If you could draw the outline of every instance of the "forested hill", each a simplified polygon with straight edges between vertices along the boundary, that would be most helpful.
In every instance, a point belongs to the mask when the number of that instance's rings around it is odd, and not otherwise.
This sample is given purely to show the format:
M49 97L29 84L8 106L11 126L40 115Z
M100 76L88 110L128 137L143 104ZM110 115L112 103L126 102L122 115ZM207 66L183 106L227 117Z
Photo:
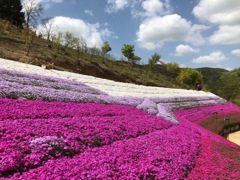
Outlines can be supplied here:
M218 82L219 81L222 74L225 73L230 72L224 69L218 68L214 68L204 67L202 68L197 68L197 69L203 76L203 80L205 85L206 83L206 88L212 90L216 88L216 82Z

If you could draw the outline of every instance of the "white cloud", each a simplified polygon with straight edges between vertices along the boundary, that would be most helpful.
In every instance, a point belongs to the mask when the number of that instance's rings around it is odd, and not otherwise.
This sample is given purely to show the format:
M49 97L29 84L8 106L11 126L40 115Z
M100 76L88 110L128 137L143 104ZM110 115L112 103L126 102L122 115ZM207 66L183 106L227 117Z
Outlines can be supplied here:
M79 38L84 38L86 42L88 47L101 47L102 42L105 37L114 37L114 33L107 29L108 28L102 29L100 29L100 25L98 23L94 24L91 24L84 21L80 19L76 19L68 17L67 17L58 16L53 18L54 22L53 24L53 28L57 29L58 32L62 32L63 33L68 32L73 33L74 37ZM41 29L41 27L38 28Z
M116 12L120 10L122 10L129 5L128 1L126 0L107 0L107 5L105 9L106 12L110 14L114 12Z
M118 37L119 36L115 35L115 33L111 31L107 28L106 28L102 30L101 29L101 33L102 37L110 37L116 39L118 39Z
M206 40L205 39L202 35L201 32L210 28L208 26L195 24L196 25L193 25L188 33L188 34L185 40L196 46L199 46L204 44Z
M166 15L171 13L172 12L172 8L170 4L169 0L130 0L131 4L131 13L134 18L150 18L156 16ZM137 8L139 3L140 4L142 9L140 10Z
M205 39L202 35L202 31L209 29L209 27L204 25L200 25L196 24L192 25L191 22L183 18L177 14L171 14L172 10L169 0L143 0L141 4L143 11L135 11L133 15L136 17L143 17L144 19L140 25L138 30L136 34L137 34L137 42L139 46L146 49L151 50L162 47L165 42L174 41L179 41L179 40L187 42L197 46L203 45L205 43Z
M214 51L216 52L212 52L210 55L206 56L201 56L197 58L192 60L193 63L201 64L204 63L212 63L216 64L222 62L222 61L226 61L227 59L223 53L219 51Z
M87 10L87 8L84 12L90 16L94 16L93 12L91 10Z
M175 55L178 56L183 56L188 55L194 53L198 53L199 51L199 49L195 49L187 45L186 45L181 44L177 46L176 49Z
M234 49L236 50L232 50L231 52L233 55L240 56L240 49Z
M213 35L209 38L210 43L215 44L240 44L240 25L231 26L225 25L223 25L219 27L218 31L215 31Z
M211 35L209 39L210 43L217 44L240 44L240 1L238 0L211 0L211 4L208 0L200 0L197 6L193 9L193 13L196 17L205 22L209 22L211 23L219 26L217 31L214 32L212 36Z
M164 42L169 41L180 40L186 37L187 33L191 28L191 23L186 20L182 18L178 15L176 14L172 14L174 15L168 15L161 17L155 17L147 19L140 25L139 30L137 33L137 41L140 47L142 47L151 50L158 48L162 46Z
M200 0L200 1L197 6L193 9L193 13L198 19L216 24L234 25L239 24L240 24L240 1L238 0L211 0L211 2L208 0Z
M146 0L142 2L142 8L143 8L145 12L141 13L145 16L152 17L152 16L163 15L169 14L171 11L171 9L168 1L163 2L159 0Z

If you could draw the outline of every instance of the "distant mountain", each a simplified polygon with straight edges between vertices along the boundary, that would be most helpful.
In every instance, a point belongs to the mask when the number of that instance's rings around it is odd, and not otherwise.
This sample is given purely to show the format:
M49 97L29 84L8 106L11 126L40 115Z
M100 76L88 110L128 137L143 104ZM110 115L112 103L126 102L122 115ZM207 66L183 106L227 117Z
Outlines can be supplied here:
M237 104L240 104L240 68L232 70L233 71L228 71L224 69L216 68L198 68L197 70L201 72L203 76L205 88L213 93L222 97L229 101L232 101Z
M224 69L218 68L214 68L204 67L202 68L198 68L195 70L198 70L203 76L203 80L206 87L206 88L210 90L214 90L216 88L216 84L220 79L221 76L225 73L230 72Z

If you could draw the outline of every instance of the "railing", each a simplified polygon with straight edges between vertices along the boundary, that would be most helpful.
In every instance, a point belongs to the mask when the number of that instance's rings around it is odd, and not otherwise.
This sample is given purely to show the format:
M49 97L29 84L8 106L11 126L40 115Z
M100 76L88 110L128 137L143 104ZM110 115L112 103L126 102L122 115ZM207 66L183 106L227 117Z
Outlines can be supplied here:
M240 131L240 122L237 123L225 125L221 132L218 134L220 135L226 138L227 138L227 136L231 133L238 131ZM229 119L225 119L228 120L229 122Z

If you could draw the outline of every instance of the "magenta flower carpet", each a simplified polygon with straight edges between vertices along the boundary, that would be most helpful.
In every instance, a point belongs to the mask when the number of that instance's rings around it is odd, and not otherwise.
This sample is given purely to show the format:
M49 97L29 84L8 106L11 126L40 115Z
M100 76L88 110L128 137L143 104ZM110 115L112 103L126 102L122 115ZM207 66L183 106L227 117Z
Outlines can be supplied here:
M224 138L209 131L199 126L196 122L213 115L213 111L219 114L227 114L240 111L239 107L214 95L197 95L178 97L169 95L164 97L156 96L152 97L130 96L114 96L104 91L90 86L83 82L42 75L4 69L0 69L0 107L1 111L0 120L0 179L38 179L42 180L93 179L148 180L166 179L170 180L193 179L221 179L238 180L240 176L240 147ZM121 91L121 85L118 90Z

